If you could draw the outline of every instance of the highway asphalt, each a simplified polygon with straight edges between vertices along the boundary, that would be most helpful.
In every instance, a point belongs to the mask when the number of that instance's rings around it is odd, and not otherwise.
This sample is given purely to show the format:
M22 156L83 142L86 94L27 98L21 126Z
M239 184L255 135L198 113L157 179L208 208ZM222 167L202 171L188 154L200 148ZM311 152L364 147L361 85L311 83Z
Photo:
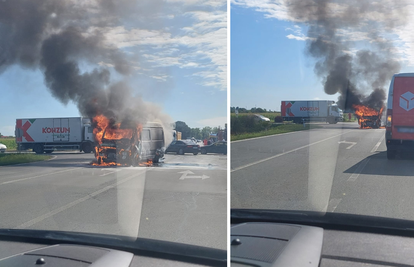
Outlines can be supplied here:
M231 142L231 208L252 208L286 210L308 210L358 214L414 220L414 155L401 155L395 160L387 160L386 156L385 135L385 129L359 129L358 123L340 123L333 125L323 124L318 124L321 128L241 141Z
M94 155L72 152L55 152L52 159L48 161L0 167L0 228L40 229L85 232L136 236L217 248L226 249L227 235L227 157L222 155L166 155L164 163L151 167L108 167L90 166Z

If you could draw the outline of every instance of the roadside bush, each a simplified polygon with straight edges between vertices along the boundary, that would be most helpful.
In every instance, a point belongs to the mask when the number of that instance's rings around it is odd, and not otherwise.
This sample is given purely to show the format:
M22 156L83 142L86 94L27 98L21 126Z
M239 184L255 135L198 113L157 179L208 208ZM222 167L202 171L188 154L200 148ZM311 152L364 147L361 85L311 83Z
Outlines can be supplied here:
M271 126L270 122L261 121L257 121L257 120L253 115L250 115L246 116L241 116L237 117L233 116L231 118L231 134L237 134L246 133L257 132L266 130Z

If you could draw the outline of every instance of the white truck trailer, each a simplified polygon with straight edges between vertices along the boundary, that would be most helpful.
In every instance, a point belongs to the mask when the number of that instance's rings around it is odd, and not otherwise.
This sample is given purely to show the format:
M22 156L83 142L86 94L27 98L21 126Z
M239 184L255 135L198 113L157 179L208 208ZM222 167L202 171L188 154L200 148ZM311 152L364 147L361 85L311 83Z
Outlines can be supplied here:
M77 150L87 153L94 151L95 145L93 134L93 130L90 119L79 117L70 117L68 118L42 118L16 119L16 124L15 133L17 146L18 150L24 150L31 149L38 154L47 153L51 153L55 150Z
M338 108L334 101L330 100L314 100L310 101L281 101L281 115L284 121L292 121L296 123L302 123L305 121L325 121L331 124L334 124L338 122L343 120L343 114L342 110Z

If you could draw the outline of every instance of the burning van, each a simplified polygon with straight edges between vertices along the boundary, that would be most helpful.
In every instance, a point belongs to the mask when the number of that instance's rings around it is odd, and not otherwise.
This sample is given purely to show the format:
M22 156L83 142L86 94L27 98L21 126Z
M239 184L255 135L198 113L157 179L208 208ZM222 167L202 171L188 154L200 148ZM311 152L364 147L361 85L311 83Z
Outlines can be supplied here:
M359 125L360 125L360 128L376 128L376 129L381 127L381 119L383 111L383 106L381 109L377 110L374 109L363 105L353 105L353 109L355 110L355 115L357 116Z
M155 123L148 123L143 127L130 123L122 123L112 124L105 117L93 118L97 125L94 129L94 133L98 144L96 145L95 155L97 159L97 165L110 165L127 166L150 165L153 163L157 163L164 157L165 145L163 128L161 124Z

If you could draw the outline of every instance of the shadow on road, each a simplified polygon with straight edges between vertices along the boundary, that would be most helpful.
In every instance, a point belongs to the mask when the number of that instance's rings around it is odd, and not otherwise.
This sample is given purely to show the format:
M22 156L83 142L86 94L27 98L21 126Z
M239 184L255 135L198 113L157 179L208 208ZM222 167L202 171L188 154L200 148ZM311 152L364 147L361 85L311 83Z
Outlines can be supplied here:
M398 155L395 160L388 160L386 155L386 151L384 151L370 156L362 160L345 171L345 173L354 173L371 175L392 176L414 176L414 153L402 153Z

